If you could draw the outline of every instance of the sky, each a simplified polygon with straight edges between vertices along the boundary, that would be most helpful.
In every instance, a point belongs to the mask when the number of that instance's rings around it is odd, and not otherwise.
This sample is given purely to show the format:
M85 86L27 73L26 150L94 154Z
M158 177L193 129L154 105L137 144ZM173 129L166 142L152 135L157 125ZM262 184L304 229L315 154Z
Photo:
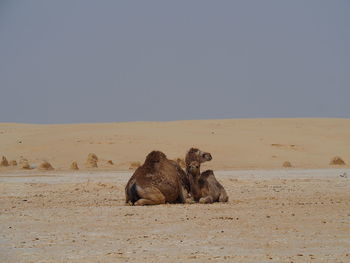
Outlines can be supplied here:
M251 0L233 1L178 0L140 1L40 0L22 1L0 0L0 122L43 123L108 122L133 121L162 121L204 119L245 118L283 118L306 117L350 118L350 1L306 1L302 0L284 1L255 1Z

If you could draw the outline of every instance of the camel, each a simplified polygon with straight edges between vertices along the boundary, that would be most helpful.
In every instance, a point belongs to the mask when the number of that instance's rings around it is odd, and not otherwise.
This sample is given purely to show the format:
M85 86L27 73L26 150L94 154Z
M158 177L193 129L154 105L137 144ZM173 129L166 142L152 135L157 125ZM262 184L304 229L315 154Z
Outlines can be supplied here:
M212 160L212 157L210 153L201 151L197 148L190 148L186 154L185 158L186 172L183 170L177 162L173 161L173 163L178 171L179 174L181 179L186 190L186 194L185 198L191 200L190 203L194 202L193 194L192 193L191 186L188 175L188 168L191 162L194 161L198 162L200 164Z
M126 202L131 205L152 205L168 203L193 203L193 199L190 193L190 183L186 173L177 163L167 158L165 154L159 151L153 151L148 154L143 165L136 169L136 170L129 180L125 188ZM203 152L198 149L191 148L186 155L186 159L190 160L191 158L200 162L210 161L212 158L210 153Z
M216 179L213 170L207 170L200 174L200 163L196 161L192 161L188 168L188 173L191 186L191 192L193 196L195 201L199 201L199 203L228 202L228 196L224 188Z
M126 202L136 205L150 205L179 202L184 203L186 202L185 196L187 196L186 190L183 184L184 184L177 168L171 160L167 159L166 155L159 151L153 151L148 154L143 165L136 169L133 175L130 179L126 187Z
M202 197L199 201L201 203L224 202L228 202L228 196L225 189L224 188L217 180L214 174L213 170L207 170L202 173L201 174L199 181L199 185L201 189Z
M188 165L186 165L186 169L190 184L191 194L193 198L194 201L198 202L201 197L201 190L198 183L200 176L200 163L197 161L193 161Z

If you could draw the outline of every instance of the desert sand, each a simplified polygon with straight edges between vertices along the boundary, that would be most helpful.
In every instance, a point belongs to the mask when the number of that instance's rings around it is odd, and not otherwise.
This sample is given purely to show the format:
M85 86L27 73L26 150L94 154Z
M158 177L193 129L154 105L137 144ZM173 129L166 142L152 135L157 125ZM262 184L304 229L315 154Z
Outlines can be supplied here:
M243 120L210 120L206 121L152 122L60 125L0 124L0 154L6 157L8 166L0 166L0 262L273 262L350 262L350 119L267 119ZM229 203L202 204L171 204L143 207L128 206L124 204L124 188L133 171L128 168L143 162L147 153L155 149L164 151L171 159L183 158L187 149L194 146L212 153L213 161L203 164L202 169L214 169L217 178L229 194ZM330 164L335 157L340 157L346 164ZM72 170L71 166L74 161L79 170ZM283 167L284 162L290 162L291 167ZM21 169L24 164L29 164L29 169ZM90 165L93 158L97 165Z
M238 169L270 169L281 168L284 162L288 161L296 168L329 168L331 159L337 156L341 157L345 162L345 167L350 167L350 119L234 119L230 120L217 120L157 122L111 123L89 124L40 125L0 123L0 154L5 156L9 160L27 159L30 164L37 167L44 161L48 161L57 170L70 170L71 162L76 161L80 170L89 169L86 163L89 152L98 156L97 170L128 170L132 162L143 162L147 153L155 149L164 151L170 159L184 158L186 151L192 146L211 152L214 160L204 166L213 169L227 170ZM108 160L112 160L114 164L107 164ZM7 170L19 168L7 167ZM5 168L0 167L0 173Z
M274 170L217 171L216 176L225 187L230 198L229 203L199 204L172 204L144 207L124 206L124 186L132 173L118 172L49 172L38 174L33 171L0 175L1 211L0 222L1 232L0 255L2 262L257 262L350 262L350 169L333 169L311 170L282 169Z

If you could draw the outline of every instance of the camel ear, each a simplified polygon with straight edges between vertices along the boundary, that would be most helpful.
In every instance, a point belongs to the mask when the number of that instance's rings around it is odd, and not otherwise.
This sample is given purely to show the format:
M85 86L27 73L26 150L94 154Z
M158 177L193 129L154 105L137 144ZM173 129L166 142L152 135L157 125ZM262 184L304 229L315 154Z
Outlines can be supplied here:
M199 149L193 147L189 149L188 153L191 154L199 151Z

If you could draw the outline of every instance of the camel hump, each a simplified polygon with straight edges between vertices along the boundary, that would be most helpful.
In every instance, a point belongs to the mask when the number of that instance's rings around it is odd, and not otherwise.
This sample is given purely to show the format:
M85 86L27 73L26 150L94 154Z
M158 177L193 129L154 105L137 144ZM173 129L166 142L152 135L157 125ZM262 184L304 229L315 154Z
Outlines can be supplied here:
M202 171L201 176L206 177L211 176L209 175L214 175L214 174L213 170L207 170L203 172Z
M163 159L166 159L166 155L162 152L160 151L153 151L149 153L146 158L145 163L155 163L159 162Z

